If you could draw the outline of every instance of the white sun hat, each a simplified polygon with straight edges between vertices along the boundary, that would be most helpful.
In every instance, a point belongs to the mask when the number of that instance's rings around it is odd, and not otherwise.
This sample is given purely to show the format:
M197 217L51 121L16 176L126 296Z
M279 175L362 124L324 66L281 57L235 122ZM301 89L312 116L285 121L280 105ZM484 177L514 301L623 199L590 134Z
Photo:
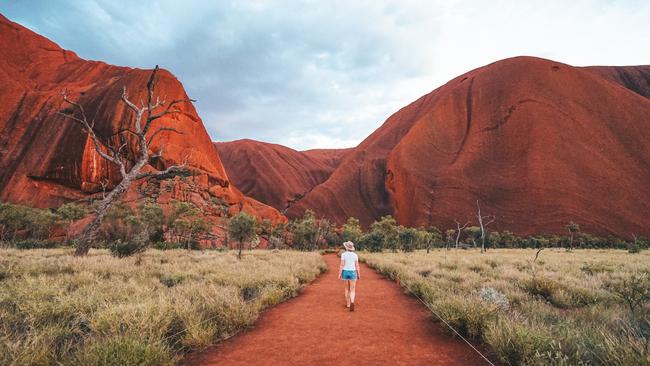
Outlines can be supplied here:
M350 251L354 251L355 250L354 245L354 243L350 241L347 241L343 243L344 248Z

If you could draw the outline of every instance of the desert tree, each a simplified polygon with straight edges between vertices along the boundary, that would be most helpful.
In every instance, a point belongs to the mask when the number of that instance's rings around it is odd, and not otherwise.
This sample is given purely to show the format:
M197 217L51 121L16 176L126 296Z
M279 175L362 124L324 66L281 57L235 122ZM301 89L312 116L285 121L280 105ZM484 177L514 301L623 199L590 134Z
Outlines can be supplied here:
M457 224L455 243L455 248L458 249L459 247L459 242L460 236L462 232L469 224L469 222L465 222L461 227L461 223L457 220L455 220L456 226Z
M477 217L479 224L480 229L481 249L481 253L485 253L485 248L486 230L487 226L492 223L496 220L495 216L488 215L484 216L481 214L481 210L479 200L476 201L477 209Z
M174 201L172 211L168 219L168 228L178 242L183 244L189 250L199 248L200 237L210 232L210 224L205 219L200 209L190 202L184 202Z
M569 246L568 250L572 250L573 246L573 243L575 235L580 232L580 227L577 223L573 222L570 222L566 227L570 235L569 240Z
M378 233L382 239L382 248L390 249L394 252L396 252L398 247L398 229L396 221L391 215L381 217L379 221L375 221L371 226L371 231Z
M454 241L456 233L456 230L452 229L448 229L445 231L446 241L446 249L449 250L452 242Z
M121 100L133 114L133 124L128 128L118 131L116 135L120 137L119 143L104 142L100 137L95 127L94 119L89 120L82 104L69 98L66 92L62 92L63 101L72 108L61 110L59 114L77 123L84 132L88 134L98 155L119 169L121 180L99 203L96 209L94 218L82 231L75 255L86 255L96 238L103 220L111 206L114 202L122 197L134 181L147 178L160 177L186 170L185 165L172 165L161 171L142 172L142 169L154 159L161 157L163 150L162 145L157 153L151 152L150 147L156 138L164 131L179 133L175 128L167 126L153 128L153 123L163 117L181 112L178 105L195 101L190 99L176 99L168 102L154 96L157 74L160 68L156 65L151 74L146 85L147 90L146 103L140 102L140 106L133 103L128 96L126 86L122 88Z
M361 227L360 222L357 218L353 217L349 217L345 224L342 225L341 238L342 241L351 241L357 243L363 235L363 231Z
M418 241L418 232L416 229L408 227L398 226L398 241L400 249L405 252L411 252L415 250L417 239Z
M66 233L66 242L69 238L70 230L73 222L82 218L86 216L87 212L85 207L74 203L65 203L59 207L56 211L57 215L66 222L67 226Z
M256 227L257 223L254 217L242 211L230 219L228 227L228 231L229 237L237 241L238 243L238 259L241 259L241 255L244 244L245 243L253 239L256 235Z

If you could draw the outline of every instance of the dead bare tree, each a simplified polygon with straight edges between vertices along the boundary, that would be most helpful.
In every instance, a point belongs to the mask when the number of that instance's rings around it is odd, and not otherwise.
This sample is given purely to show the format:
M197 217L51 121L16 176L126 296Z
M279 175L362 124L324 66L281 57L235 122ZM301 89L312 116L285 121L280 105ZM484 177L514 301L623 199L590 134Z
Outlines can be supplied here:
M82 231L75 255L80 256L86 255L96 238L103 220L112 204L117 200L122 197L132 183L140 179L158 177L174 173L185 171L185 163L178 165L173 165L161 171L141 173L141 170L154 159L160 157L163 152L163 147L156 153L150 153L149 147L157 136L164 131L182 133L171 127L159 127L155 130L151 130L153 122L165 116L182 112L175 107L180 104L194 102L192 99L177 99L167 102L156 97L154 101L154 92L157 73L159 68L157 64L147 81L147 102L138 106L129 100L125 86L122 90L121 99L134 114L134 127L121 130L115 135L130 134L133 138L124 138L117 144L108 142L104 144L95 131L94 119L89 121L82 105L68 98L64 90L62 94L64 102L72 106L72 111L65 110L58 113L77 123L83 131L90 136L96 152L104 159L118 167L122 179L101 201L95 211L95 217ZM128 156L135 156L134 162Z
M484 253L485 249L485 245L486 229L487 226L492 223L496 220L495 216L488 215L486 216L482 216L480 207L479 202L479 200L476 201L477 207L477 216L479 223L479 224L481 231L481 253ZM488 221L483 221L486 220Z
M457 223L456 237L455 244L455 248L458 249L459 247L459 239L463 229L465 229L469 224L469 222L467 222L461 226L460 222L456 220L455 221L456 225Z

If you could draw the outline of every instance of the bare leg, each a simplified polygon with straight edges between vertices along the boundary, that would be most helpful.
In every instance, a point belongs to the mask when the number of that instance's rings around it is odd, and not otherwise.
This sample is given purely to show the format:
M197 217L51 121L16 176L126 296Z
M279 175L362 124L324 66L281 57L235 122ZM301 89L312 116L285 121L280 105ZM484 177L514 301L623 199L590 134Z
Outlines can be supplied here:
M350 307L351 300L350 293L349 285L351 281L345 281L345 290L346 306L349 307Z
M355 298L356 292L355 294L356 286L356 281L349 281L350 285L350 291L349 289L350 295L349 293L350 302L353 303L355 302Z

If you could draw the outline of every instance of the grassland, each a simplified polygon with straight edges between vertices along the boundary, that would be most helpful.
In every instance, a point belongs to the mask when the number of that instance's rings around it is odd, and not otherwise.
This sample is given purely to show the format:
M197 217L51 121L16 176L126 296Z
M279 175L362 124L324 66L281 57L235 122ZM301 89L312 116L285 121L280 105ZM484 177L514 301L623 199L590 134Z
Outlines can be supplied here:
M37 250L1 249L0 254L0 365L171 365L177 362L184 352L201 348L230 336L253 323L263 309L296 295L302 285L311 281L327 267L318 253L303 253L291 251L252 251L244 253L242 260L238 261L235 253L210 251L200 252L150 250L138 257L119 259L102 250L93 250L87 258L71 257L69 249Z
M391 279L399 278L401 284L421 299L462 334L482 344L502 363L512 365L650 365L650 307L647 302L650 291L650 253L646 251L634 254L618 250L543 250L535 262L536 251L532 249L503 249L481 254L475 250L435 250L429 254L420 251L412 253L366 253L361 256L363 260Z

